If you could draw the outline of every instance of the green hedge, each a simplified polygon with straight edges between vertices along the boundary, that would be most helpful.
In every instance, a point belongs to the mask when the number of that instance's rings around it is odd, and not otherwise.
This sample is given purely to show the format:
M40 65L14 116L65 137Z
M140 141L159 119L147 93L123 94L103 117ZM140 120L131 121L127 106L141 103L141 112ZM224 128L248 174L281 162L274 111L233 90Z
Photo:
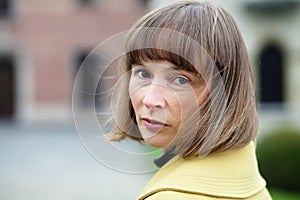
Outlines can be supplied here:
M284 128L273 131L271 133L265 134L265 136L258 141L257 146L257 155L260 169L261 173L267 181L269 187L274 187L286 189L296 191L300 191L300 130L294 129L282 129Z

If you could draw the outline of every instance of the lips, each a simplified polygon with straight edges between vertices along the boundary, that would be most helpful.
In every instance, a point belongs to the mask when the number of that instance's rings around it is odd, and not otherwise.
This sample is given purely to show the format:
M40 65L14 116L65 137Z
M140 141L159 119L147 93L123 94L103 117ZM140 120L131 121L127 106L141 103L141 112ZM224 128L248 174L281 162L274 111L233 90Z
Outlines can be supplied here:
M145 127L152 131L158 131L168 126L170 126L166 124L156 120L146 118L142 118L142 121Z

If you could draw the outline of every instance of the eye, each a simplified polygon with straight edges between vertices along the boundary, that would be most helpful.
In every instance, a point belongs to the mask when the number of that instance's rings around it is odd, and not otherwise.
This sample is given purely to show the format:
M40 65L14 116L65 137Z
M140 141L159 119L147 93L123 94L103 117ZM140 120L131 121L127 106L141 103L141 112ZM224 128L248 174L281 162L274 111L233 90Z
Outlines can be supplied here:
M146 79L151 78L150 72L149 74L147 71L143 70L138 70L136 73L138 77L143 78L141 79Z
M182 76L177 76L179 77L174 78L173 82L177 85L184 85L189 83L190 81L191 80L186 77Z

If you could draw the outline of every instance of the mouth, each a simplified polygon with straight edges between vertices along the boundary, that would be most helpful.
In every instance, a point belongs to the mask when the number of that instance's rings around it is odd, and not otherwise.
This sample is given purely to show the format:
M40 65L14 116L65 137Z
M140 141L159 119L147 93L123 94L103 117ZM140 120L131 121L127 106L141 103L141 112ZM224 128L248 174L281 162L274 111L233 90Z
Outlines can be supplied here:
M152 131L158 131L163 129L164 128L168 127L169 125L164 123L157 120L155 120L147 118L142 118L142 121L145 127Z

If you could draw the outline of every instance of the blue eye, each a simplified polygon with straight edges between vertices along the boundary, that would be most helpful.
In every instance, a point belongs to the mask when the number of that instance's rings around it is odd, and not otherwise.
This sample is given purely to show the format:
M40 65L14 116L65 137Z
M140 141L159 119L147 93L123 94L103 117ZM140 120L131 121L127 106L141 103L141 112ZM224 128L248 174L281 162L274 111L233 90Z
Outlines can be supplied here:
M146 71L142 70L138 70L137 73L138 76L143 79L147 79L151 77L151 75Z
M181 76L177 77L174 79L174 83L178 85L183 85L188 83L191 81L189 79Z

